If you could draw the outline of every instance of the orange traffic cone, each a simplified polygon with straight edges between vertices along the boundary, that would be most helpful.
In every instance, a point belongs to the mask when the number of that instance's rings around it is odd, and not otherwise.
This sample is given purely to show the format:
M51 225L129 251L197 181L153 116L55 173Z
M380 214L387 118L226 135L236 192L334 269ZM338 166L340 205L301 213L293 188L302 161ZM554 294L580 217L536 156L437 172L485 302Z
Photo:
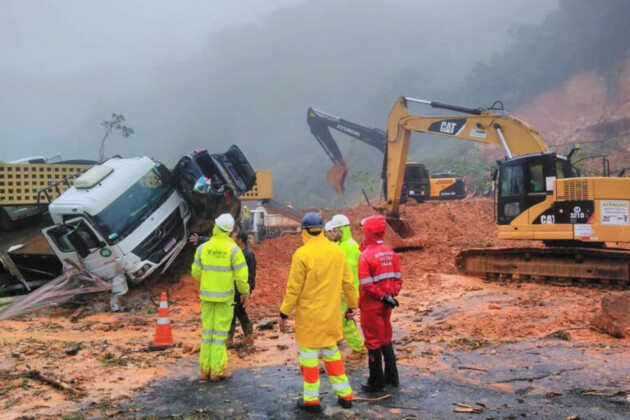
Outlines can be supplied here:
M174 345L174 342L170 322L166 292L162 292L161 296L155 335L155 339L153 343L149 345L149 350L154 351L159 350L163 350Z

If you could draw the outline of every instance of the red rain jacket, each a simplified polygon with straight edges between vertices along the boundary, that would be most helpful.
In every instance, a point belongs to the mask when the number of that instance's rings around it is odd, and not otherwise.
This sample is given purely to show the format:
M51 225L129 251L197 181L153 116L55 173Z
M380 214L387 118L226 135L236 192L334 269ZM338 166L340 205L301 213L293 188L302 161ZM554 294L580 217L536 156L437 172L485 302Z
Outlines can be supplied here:
M382 296L391 294L395 296L399 294L402 286L402 278L399 259L398 255L389 247L383 244L385 229L385 219L381 216L373 216L364 220L363 226L365 250L361 254L359 261L359 307L361 311L361 324L365 339L365 345L370 350L374 350L390 344L392 338L391 313L391 308L387 308L381 301Z

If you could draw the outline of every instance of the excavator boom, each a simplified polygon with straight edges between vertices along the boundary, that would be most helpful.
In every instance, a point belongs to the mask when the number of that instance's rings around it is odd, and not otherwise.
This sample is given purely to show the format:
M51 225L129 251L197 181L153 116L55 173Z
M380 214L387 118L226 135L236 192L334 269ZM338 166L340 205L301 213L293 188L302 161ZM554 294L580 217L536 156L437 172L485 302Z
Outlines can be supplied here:
M345 188L345 178L349 169L335 140L330 133L330 129L334 129L347 135L355 138L385 153L386 144L384 132L378 129L365 127L313 108L309 108L307 112L307 122L312 133L324 150L335 166L327 173L327 181L339 195L343 195Z
M513 116L506 114L494 114L486 110L468 108L411 98L400 97L393 106L388 119L387 140L387 192L386 200L379 207L394 217L398 217L405 165L408 153L410 136L413 131L417 132L433 134L465 140L492 144L504 148L508 157L512 157L535 153L547 152L548 148L537 131L523 121ZM411 115L407 106L408 101L426 104L433 107L471 113L471 116L460 116L440 117Z

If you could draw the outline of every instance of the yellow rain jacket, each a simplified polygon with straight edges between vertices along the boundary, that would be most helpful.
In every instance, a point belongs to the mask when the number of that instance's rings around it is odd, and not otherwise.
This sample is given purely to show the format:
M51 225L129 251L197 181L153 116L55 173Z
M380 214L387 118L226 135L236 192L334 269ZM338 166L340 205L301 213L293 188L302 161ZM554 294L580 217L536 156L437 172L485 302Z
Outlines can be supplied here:
M248 296L250 291L248 280L248 268L242 251L236 243L230 238L229 234L215 225L211 239L198 247L191 269L191 273L194 278L200 281L200 300L215 302L234 302L235 284L241 296Z
M294 253L285 296L280 309L281 314L289 315L295 306L296 310L295 320L296 340L299 347L323 348L335 344L343 339L342 324L341 302L338 291L343 290L348 308L353 309L357 307L357 297L354 286L352 273L349 267L343 250L326 238L323 232L315 236L311 235L304 229L301 236L305 244Z

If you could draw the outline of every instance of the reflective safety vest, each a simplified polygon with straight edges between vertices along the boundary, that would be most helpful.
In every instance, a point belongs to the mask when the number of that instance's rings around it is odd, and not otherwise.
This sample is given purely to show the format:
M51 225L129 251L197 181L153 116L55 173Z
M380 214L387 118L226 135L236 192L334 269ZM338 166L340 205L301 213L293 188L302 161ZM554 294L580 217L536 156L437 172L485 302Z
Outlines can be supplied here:
M359 296L358 263L361 253L358 243L354 240L349 226L343 226L340 228L342 235L339 245L344 251L351 271L353 276L353 280L355 287L356 295Z
M191 269L191 273L194 278L200 281L200 299L205 301L218 302L230 302L234 301L235 284L241 296L249 296L250 292L248 281L248 267L242 251L228 235L228 233L223 231L215 225L212 236L209 241L201 245L197 249Z

